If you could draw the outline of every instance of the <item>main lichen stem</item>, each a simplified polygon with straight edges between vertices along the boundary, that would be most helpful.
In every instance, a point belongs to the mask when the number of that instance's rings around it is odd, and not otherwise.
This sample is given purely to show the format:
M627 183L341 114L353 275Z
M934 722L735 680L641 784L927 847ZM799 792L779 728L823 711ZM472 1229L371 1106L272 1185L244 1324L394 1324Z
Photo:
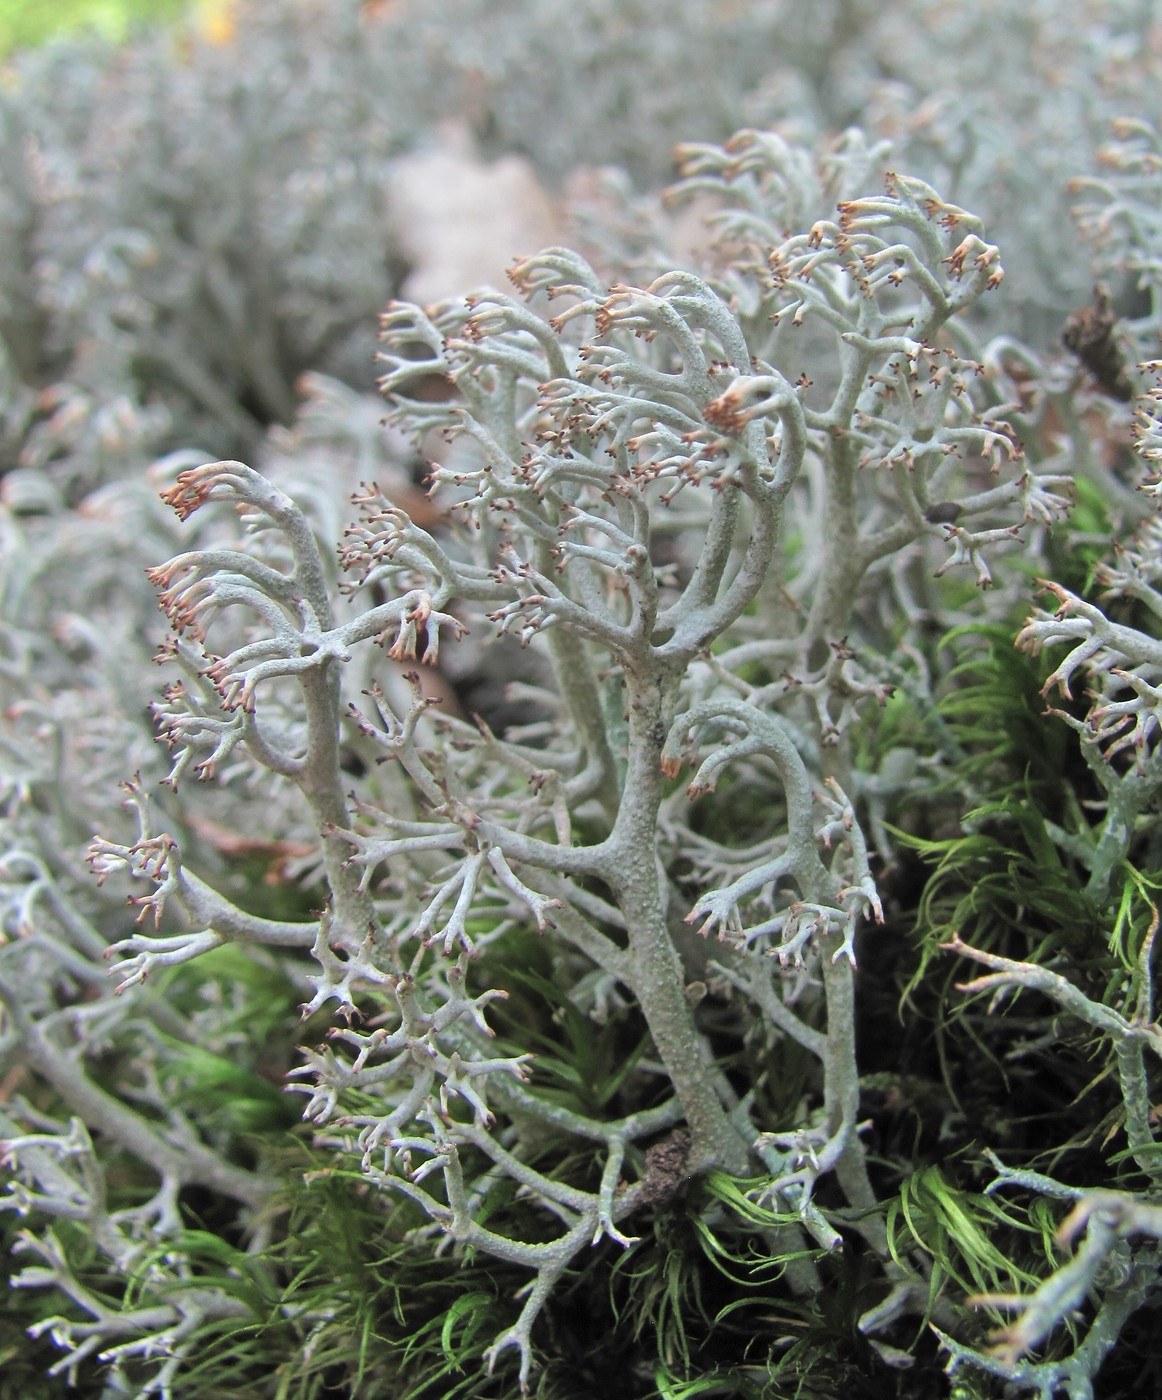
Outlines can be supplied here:
M685 991L682 964L669 932L657 847L658 812L664 790L661 757L673 705L674 685L656 662L626 673L629 761L622 801L610 843L611 855L608 880L627 925L634 992L683 1107L692 1136L691 1166L718 1166L739 1176L748 1172L749 1149L729 1119L719 1097Z

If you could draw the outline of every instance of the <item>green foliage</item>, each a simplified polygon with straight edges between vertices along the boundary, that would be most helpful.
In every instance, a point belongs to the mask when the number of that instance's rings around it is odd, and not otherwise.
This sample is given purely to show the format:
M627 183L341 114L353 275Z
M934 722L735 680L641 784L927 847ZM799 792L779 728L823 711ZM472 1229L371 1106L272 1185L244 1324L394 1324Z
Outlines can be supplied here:
M202 1286L217 1289L244 1304L244 1314L201 1324L191 1365L182 1372L182 1400L220 1400L243 1393L268 1400L322 1400L326 1396L375 1394L386 1400L452 1400L456 1397L513 1395L502 1377L490 1382L479 1362L480 1336L497 1327L498 1282L465 1259L435 1260L409 1243L409 1232L420 1223L413 1207L369 1195L355 1175L315 1165L320 1159L298 1143L282 1147L271 1156L287 1183L273 1208L279 1239L257 1255L205 1231L184 1231L176 1241ZM144 1280L152 1260L145 1255L137 1272Z
M1075 802L1070 777L1079 767L1068 732L1044 723L1044 702L1040 695L1047 667L1013 647L1017 618L1009 622L975 623L950 630L941 643L951 662L936 709L954 746L952 776L967 793L995 793L1019 779L1033 783L1040 800L1056 805Z
M934 1303L951 1280L960 1295L1010 1293L1035 1285L1039 1274L1006 1254L996 1241L1026 1234L1033 1237L1021 1252L1027 1260L1032 1252L1038 1267L1057 1259L1052 1239L1056 1223L1048 1203L1038 1200L1028 1213L1018 1213L991 1195L955 1187L942 1167L932 1165L910 1175L902 1185L898 1196L888 1204L887 1218L888 1238L894 1257L902 1258L917 1245L931 1258L930 1298Z
M536 1056L532 1071L545 1086L546 1098L566 1109L591 1117L613 1116L643 1105L624 1090L650 1045L647 1031L632 1014L611 1017L599 1024L562 993L560 983L536 971L515 966L507 960L497 977L510 993L508 1003L494 1019L500 1037L508 1030L512 1037L499 1040L498 1047L518 1054L517 1046L530 1047Z
M131 25L175 18L188 8L191 0L0 0L0 57L17 49L39 44L52 37L79 29L91 29L107 37L119 39L125 36Z
M461 1259L436 1260L408 1245L407 1234L421 1223L410 1205L379 1200L362 1187L358 1175L322 1167L307 1171L289 1189L284 1242L270 1251L284 1281L277 1310L270 1312L267 1327L255 1334L270 1356L279 1354L277 1400L309 1400L343 1386L353 1394L373 1392L395 1400L426 1400L437 1395L466 1396L485 1381L479 1363L478 1334L495 1324L496 1288L485 1269ZM286 1318L294 1318L293 1329L309 1343L290 1347L278 1336Z

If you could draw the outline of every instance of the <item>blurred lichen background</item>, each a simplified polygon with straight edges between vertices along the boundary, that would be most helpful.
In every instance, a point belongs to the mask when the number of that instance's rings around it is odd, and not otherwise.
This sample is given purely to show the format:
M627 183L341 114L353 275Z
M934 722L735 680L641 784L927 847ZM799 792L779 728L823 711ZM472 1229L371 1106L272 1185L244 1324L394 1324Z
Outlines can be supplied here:
M0 1396L434 1400L745 1397L749 1400L1125 1400L1162 1393L1156 1321L1162 1298L1162 1038L1153 997L1162 859L1162 20L1147 0L0 0L0 1271Z

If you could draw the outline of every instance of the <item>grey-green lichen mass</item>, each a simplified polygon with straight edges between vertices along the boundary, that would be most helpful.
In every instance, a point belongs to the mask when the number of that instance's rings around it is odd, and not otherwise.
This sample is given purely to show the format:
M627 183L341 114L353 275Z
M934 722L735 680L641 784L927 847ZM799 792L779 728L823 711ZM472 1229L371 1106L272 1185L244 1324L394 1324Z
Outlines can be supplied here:
M10 1293L0 1321L0 1392L30 1396L489 1397L1128 1397L1154 1393L1162 1224L1155 946L1162 875L1162 110L1162 22L1145 3L722 2L238 0L229 26L60 42L7 61L0 94L0 1203Z

